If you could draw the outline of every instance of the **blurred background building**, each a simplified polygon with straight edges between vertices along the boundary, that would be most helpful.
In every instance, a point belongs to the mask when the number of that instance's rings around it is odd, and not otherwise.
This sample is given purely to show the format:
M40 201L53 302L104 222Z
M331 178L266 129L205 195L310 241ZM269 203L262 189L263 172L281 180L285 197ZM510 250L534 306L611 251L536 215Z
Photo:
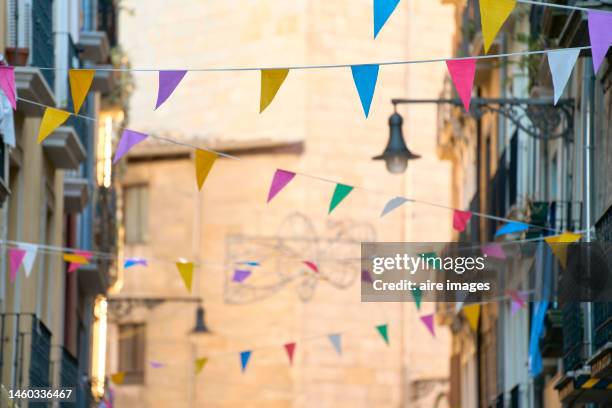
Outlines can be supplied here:
M440 156L452 163L452 206L504 217L527 220L532 224L565 231L585 231L585 241L609 241L612 198L610 194L611 78L610 57L595 76L589 51L584 51L578 61L562 102L549 113L551 118L569 119L569 124L553 122L553 126L536 137L518 126L547 122L547 111L512 106L506 115L475 115L475 119L466 119L462 109L446 105L440 107L438 149ZM476 333L471 330L462 313L456 313L454 305L440 306L440 315L452 330L450 407L528 407L595 406L608 406L612 398L610 387L610 351L612 336L612 303L567 303L551 302L547 309L541 338L534 326L536 302L514 314L508 301L482 305L479 328ZM499 53L589 45L586 13L519 4L497 38L493 53ZM540 100L552 98L552 83L545 54L536 56L478 61L474 97ZM477 0L442 0L455 8L454 56L480 55L482 47L479 8ZM482 218L473 218L466 231L455 238L462 242L494 242L494 234L500 223ZM543 371L530 373L530 341L535 343L543 356ZM452 83L448 77L441 98L453 97ZM605 1L588 2L591 8L612 9ZM561 271L547 263L544 271L560 277ZM525 238L536 238L542 234L541 230L531 229ZM587 4L574 1L557 1L565 5ZM518 118L518 124L508 117Z
M81 115L93 118L98 122L72 117L41 144L37 144L37 134L44 108L37 104L72 110L67 74L69 68L110 67L117 49L116 4L111 0L1 0L0 8L0 51L3 63L15 67L16 85L19 98L17 111L3 110L0 144L0 277L0 379L3 396L2 406L6 406L6 391L36 387L76 387L76 401L65 406L87 407L104 392L104 365L105 335L99 330L103 326L106 292L116 274L113 256L94 256L95 261L70 274L61 254L66 247L113 254L116 247L115 194L109 166L100 171L101 163L110 162L111 132L110 121L121 120L120 84L110 72L97 72L89 95L80 111ZM22 242L38 244L37 256L30 276L19 273L15 282L9 280L7 249ZM15 401L21 406L48 406L44 403Z
M349 68L328 70L292 70L271 106L259 115L260 72L189 72L167 102L154 112L158 78L156 72L133 72L134 89L127 112L131 129L237 155L241 160L218 158L201 193L197 193L192 148L150 140L134 148L124 164L122 206L125 257L144 257L150 265L122 270L120 283L109 300L109 372L125 372L124 384L115 387L116 406L152 407L227 406L379 406L446 407L449 343L446 328L439 328L435 340L420 321L415 304L361 304L360 299L360 242L366 240L393 241L447 241L451 233L438 225L451 222L450 212L417 205L407 206L382 219L378 217L387 200L399 194L441 203L449 203L449 165L436 157L436 110L433 105L402 108L409 147L424 157L410 163L406 174L390 175L383 163L370 159L382 152L388 139L392 97L439 95L446 69L443 65L382 66L369 118L365 120ZM120 22L120 41L134 68L194 68L349 63L426 58L451 53L453 8L428 1L403 1L375 42L372 38L372 1L242 1L220 2L180 1L169 7L167 1L123 1ZM267 192L276 167L388 192L383 196L356 190L328 217L327 213L334 184L298 177L268 205ZM180 257L197 263L193 294L186 291L174 264ZM261 261L244 284L231 281L240 261ZM198 307L202 305L209 334L193 333ZM325 334L342 331L343 354L339 358ZM290 367L282 344L297 340L294 365ZM391 344L386 347L374 326L388 322ZM241 373L239 351L254 348L246 373ZM196 375L193 364L197 357L210 357L200 375ZM304 259L318 264L320 280L303 263ZM433 313L433 305L424 305L421 314ZM424 33L437 40L423 42Z

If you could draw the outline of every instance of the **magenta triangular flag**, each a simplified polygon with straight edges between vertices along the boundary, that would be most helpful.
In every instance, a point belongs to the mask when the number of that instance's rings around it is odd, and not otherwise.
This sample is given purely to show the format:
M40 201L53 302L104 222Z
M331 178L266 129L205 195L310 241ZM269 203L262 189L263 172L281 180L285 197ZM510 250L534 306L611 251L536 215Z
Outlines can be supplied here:
M434 322L433 317L434 319L434 317L434 314L426 315L420 317L421 320L425 325L431 334L431 335L435 337Z
M291 366L293 363L293 358L296 345L295 341L291 343L288 343L283 346L285 347Z
M127 129L124 129L116 151L114 159L112 164L115 164L133 147L137 144L145 140L149 135Z
M446 62L450 76L467 112L469 111L476 66L476 59L462 59L460 60L447 60Z
M164 71L159 71L159 80L157 100L155 108L156 109L164 103L174 91L188 71L184 70L166 70Z
M294 178L296 174L285 170L277 169L274 175L270 188L268 196L267 202L270 202L290 181Z
M9 101L13 109L16 110L16 93L15 80L14 67L8 66L0 66L0 90L5 94Z
M26 254L26 251L18 248L8 248L9 257L10 281L13 282L15 281L18 271Z
M588 26L591 46L592 48L592 57L594 69L594 72L597 73L606 55L609 48L612 44L612 13L608 12L592 11L592 10L588 12Z
M471 218L472 217L472 213L468 211L454 210L453 217L453 228L458 231L462 233L465 229L467 224Z
M491 244L484 245L482 248L482 253L487 256L499 259L505 260L506 256L505 252L500 244L495 243L491 243Z

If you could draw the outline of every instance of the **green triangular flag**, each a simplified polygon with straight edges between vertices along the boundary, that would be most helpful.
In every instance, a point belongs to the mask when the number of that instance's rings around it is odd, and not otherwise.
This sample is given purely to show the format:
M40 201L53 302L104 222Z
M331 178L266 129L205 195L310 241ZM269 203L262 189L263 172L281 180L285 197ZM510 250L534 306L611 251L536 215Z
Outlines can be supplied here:
M331 201L328 213L329 214L337 207L340 202L344 200L353 189L354 187L338 183L334 191Z
M389 344L388 333L388 326L387 324L383 324L383 325L376 326L376 328L386 343Z
M416 304L417 310L420 310L421 305L422 293L421 289L417 287L416 287L412 290L412 294L414 298Z

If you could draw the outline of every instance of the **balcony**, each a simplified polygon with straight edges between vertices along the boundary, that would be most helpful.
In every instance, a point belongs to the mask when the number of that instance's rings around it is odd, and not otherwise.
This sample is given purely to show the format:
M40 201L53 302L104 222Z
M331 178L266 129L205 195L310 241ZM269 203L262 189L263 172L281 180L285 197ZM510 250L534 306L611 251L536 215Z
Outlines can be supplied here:
M79 166L86 158L86 152L75 130L72 126L61 126L54 131L51 135L42 142L42 146L47 157L56 169L77 170Z
M80 176L77 172L71 171L65 173L64 184L64 205L66 213L80 213L85 207L89 199L89 180Z
M79 35L79 41L77 45L81 49L80 58L94 63L104 63L108 61L110 54L110 47L108 39L105 32L101 31L81 31Z
M49 83L38 68L30 67L15 67L15 78L17 93L20 98L30 100L48 106L55 106L56 103L53 91ZM18 111L23 113L27 116L42 116L44 112L44 108L24 101L18 100Z

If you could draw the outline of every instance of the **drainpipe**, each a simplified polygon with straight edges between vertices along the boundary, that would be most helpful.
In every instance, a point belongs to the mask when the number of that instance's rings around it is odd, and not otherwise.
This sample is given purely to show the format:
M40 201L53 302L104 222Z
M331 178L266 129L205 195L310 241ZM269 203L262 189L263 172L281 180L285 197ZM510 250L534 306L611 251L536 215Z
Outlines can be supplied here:
M592 62L592 58L583 58L583 88L581 98L582 106L581 113L584 151L583 152L583 171L584 175L583 200L585 242L591 242L593 237L591 229L592 223L592 149L592 145L594 122L594 90L595 74L593 70ZM586 302L583 304L584 324L584 351L588 357L592 354L592 302ZM590 265L587 265L587 273L590 273Z

